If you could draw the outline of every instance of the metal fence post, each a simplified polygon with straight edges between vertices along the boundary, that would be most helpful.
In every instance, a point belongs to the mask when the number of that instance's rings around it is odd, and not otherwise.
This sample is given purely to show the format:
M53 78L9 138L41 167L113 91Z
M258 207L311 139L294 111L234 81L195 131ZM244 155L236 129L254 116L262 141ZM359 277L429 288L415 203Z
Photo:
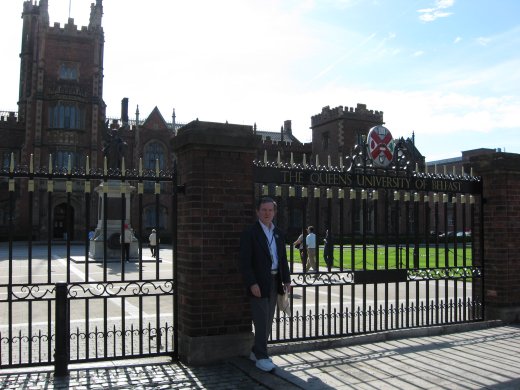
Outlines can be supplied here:
M55 329L55 357L54 355L55 364L54 375L57 377L69 376L68 366L70 357L69 354L69 341L70 337L69 328L69 304L67 296L67 283L63 282L57 282L56 286Z

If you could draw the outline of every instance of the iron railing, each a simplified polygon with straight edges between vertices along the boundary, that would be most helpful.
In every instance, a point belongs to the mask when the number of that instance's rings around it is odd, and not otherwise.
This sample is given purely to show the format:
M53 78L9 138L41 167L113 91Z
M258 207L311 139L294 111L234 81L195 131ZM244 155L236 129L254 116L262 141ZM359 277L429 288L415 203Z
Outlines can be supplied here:
M367 157L366 145L361 145L338 166L301 163L274 161L255 161L254 170L257 196L273 196L278 204L277 225L287 232L287 249L292 278L291 316L278 311L271 332L271 343L348 336L364 333L483 320L484 316L483 295L484 270L481 203L482 179L461 172L450 174L417 172L401 152L386 169L374 166ZM314 226L317 237L317 272L310 270L292 244L308 225ZM330 266L320 261L324 256L323 238L327 229L333 233L335 253L334 263Z
M177 188L175 170L145 169L130 170L115 168L91 169L88 164L82 169L33 168L31 155L29 166L14 166L14 159L9 168L0 171L0 208L7 221L8 240L0 244L0 368L56 364L56 375L66 375L68 363L162 355L177 356L177 345L176 254L177 228L176 224ZM127 263L117 240L109 236L111 218L116 218L116 231L123 235L126 222L134 227L134 257ZM163 241L158 241L156 258L149 256L147 228L143 220L143 203L155 204L155 229ZM65 201L64 238L58 241L54 236L55 222L54 208ZM159 210L165 203L169 208L169 226L160 227ZM88 233L95 221L96 235L89 240ZM145 183L153 183L153 193L145 190ZM25 232L19 233L20 226L25 226ZM35 220L42 224L34 229ZM94 259L92 250L98 250Z

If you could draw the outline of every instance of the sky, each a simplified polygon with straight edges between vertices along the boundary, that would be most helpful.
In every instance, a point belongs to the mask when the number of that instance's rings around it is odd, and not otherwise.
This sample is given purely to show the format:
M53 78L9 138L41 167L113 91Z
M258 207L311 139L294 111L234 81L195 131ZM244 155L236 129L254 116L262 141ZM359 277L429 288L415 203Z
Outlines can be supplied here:
M104 99L109 117L120 117L120 99L129 97L129 116L133 119L138 104L141 119L148 116L156 105L168 122L175 107L177 122L186 123L195 120L254 125L260 130L279 131L285 120L291 120L294 135L303 142L311 141L311 116L321 113L322 107L354 107L361 102L370 110L383 111L385 124L395 138L415 136L416 146L428 161L461 156L461 151L479 148L497 148L513 153L520 152L520 0L137 0L103 0L103 25L105 36L104 71ZM16 111L17 107L23 0L2 0L0 7L0 73L3 79L0 94L0 111ZM70 14L77 26L88 25L91 0L48 0L50 22L66 23Z

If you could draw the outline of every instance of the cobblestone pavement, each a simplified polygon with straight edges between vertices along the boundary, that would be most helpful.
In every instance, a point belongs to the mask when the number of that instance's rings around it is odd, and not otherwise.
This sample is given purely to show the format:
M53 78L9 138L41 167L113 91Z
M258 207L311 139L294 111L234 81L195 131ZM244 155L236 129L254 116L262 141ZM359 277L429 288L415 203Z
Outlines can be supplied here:
M45 368L38 372L27 372L27 370L17 370L10 373L0 373L0 389L39 389L170 389L189 389L244 390L248 389L255 390L267 389L230 363L201 367L188 367L180 363L167 363L161 360L147 359L139 362L132 361L131 365L116 367L110 364L98 364L97 367L85 368L85 364L80 369L70 368L70 378L55 378L51 368ZM129 364L121 361L116 364Z
M69 379L54 378L52 367L11 370L0 370L0 389L213 389L217 390L248 389L281 389L285 390L300 389L318 390L339 389L446 389L467 389L520 390L520 325L505 325L481 322L448 327L416 328L403 331L374 334L356 337L272 346L273 360L278 366L274 373L264 373L255 368L254 364L246 358L236 358L216 365L200 367L190 367L180 363L167 361L163 358L141 360L107 362L85 365L71 365Z

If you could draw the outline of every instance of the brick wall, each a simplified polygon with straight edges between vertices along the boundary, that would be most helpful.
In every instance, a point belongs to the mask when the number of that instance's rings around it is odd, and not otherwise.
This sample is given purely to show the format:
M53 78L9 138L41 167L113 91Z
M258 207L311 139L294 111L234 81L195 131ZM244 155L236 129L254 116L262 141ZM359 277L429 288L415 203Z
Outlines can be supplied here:
M254 220L254 201L252 179L252 162L256 155L255 142L251 127L234 125L209 123L196 121L181 129L172 142L177 158L179 170L179 184L185 185L185 194L178 197L178 278L180 357L189 363L206 363L228 356L242 354L250 348L249 342L252 332L250 312L241 275L238 268L239 239L241 231Z
M504 153L495 154L471 158L471 164L478 175L482 176L484 205L483 210L484 254L484 297L486 317L490 319L500 319L510 322L520 322L520 166L520 155Z

